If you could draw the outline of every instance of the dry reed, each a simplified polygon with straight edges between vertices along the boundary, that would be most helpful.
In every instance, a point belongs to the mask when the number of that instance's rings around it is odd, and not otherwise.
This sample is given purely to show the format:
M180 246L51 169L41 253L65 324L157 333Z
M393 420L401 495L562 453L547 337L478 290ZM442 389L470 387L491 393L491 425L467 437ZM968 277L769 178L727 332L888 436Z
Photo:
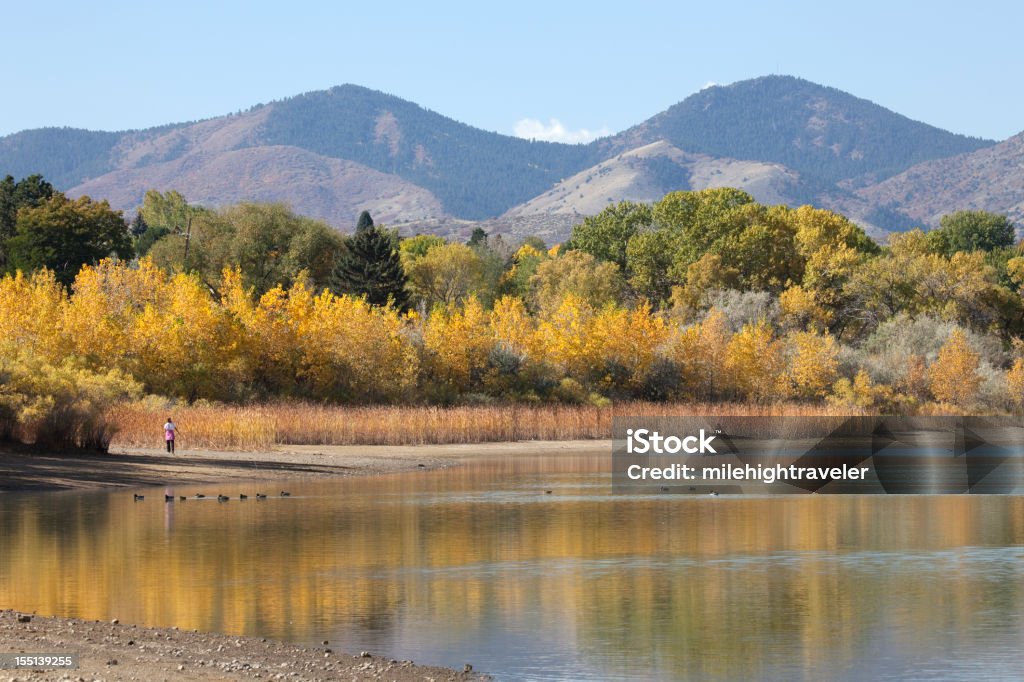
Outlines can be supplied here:
M309 445L406 445L557 440L610 439L612 416L716 415L721 416L841 416L848 411L828 406L783 403L771 405L731 403L681 403L673 404L634 402L605 407L582 405L514 405L458 407L428 407L392 406L352 407L294 403L235 406L228 405L175 407L172 411L144 404L128 405L113 410L109 416L117 428L114 445L146 447L162 445L162 424L170 413L180 428L180 445L192 448L256 450L282 444Z

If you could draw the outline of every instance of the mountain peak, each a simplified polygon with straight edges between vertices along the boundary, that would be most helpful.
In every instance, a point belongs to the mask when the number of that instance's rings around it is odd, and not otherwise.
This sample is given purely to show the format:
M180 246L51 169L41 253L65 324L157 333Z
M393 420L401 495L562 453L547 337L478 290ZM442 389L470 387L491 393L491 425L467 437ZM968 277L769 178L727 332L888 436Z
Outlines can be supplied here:
M609 147L631 147L663 138L683 150L733 158L776 162L797 170L807 178L814 177L829 184L845 180L857 182L887 178L919 162L974 151L994 142L954 134L910 119L871 102L842 91L793 76L770 75L722 86L713 86L696 93L636 127L610 139Z

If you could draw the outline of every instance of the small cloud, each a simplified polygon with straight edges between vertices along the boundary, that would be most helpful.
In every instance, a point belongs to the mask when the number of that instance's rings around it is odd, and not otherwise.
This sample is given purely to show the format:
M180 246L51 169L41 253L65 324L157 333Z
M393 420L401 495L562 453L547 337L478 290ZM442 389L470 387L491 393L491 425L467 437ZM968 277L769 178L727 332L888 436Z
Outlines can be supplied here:
M705 90L709 88L714 87L719 85L719 83L715 81L707 81L700 89L701 91Z
M514 126L514 135L521 138L572 144L579 143L586 143L598 138L610 135L610 131L606 126L596 131L583 128L576 130L568 130L558 119L552 118L546 124L537 119L525 118L516 122Z

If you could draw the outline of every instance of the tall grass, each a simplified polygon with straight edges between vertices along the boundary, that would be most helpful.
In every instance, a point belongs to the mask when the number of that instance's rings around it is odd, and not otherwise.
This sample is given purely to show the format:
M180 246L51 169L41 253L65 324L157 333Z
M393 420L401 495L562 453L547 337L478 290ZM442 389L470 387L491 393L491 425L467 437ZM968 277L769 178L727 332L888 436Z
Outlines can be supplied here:
M300 403L268 404L253 406L200 406L178 407L170 411L141 403L119 407L109 415L118 429L114 444L137 447L162 445L162 425L170 413L180 429L180 446L192 448L259 450L280 444L327 445L395 445L446 444L540 440L610 439L612 416L718 415L723 416L841 416L849 411L829 406L793 404L691 403L672 404L635 402L603 407L584 405L517 405L454 407L342 407Z

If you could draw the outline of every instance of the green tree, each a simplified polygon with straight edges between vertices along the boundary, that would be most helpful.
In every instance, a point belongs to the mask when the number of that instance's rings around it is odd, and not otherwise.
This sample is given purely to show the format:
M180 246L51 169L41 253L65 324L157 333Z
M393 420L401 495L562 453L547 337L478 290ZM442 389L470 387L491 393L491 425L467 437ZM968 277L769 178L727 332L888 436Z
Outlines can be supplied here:
M404 266L408 266L411 262L426 255L431 249L443 246L446 244L445 240L441 237L434 235L424 235L420 234L412 237L401 240L399 247Z
M617 205L609 206L597 215L585 218L583 223L574 227L571 238L566 245L566 250L577 250L590 254L599 260L615 263L622 272L628 272L628 245L632 238L652 225L652 211L650 205L621 200Z
M673 285L680 283L670 276L669 272L673 265L675 250L671 234L666 230L657 230L640 233L631 238L627 250L627 271L631 273L630 284L639 296L647 299L656 305L668 299Z
M57 279L66 286L70 286L82 265L96 262L113 254L121 258L129 258L134 255L129 233L121 212L112 210L106 201L94 202L87 195L73 201L58 192L48 200L33 208L24 208L19 211L14 235L7 243L9 254L9 269L29 271L44 267L53 271Z
M133 238L137 239L143 235L149 227L144 218L141 212L138 212L129 224L129 231Z
M161 227L171 232L185 232L188 226L188 220L196 209L190 206L182 194L173 190L163 193L156 190L148 190L145 195L142 206L139 211L139 215L147 226L156 228Z
M484 262L475 250L463 244L446 244L431 249L426 255L411 262L408 269L409 287L418 303L429 309L438 304L446 305L460 302L479 291L484 285Z
M941 217L939 227L927 233L927 243L930 250L948 256L960 251L966 252L983 251L988 252L1011 246L1015 240L1015 230L1013 222L1006 216L983 211L960 211Z
M42 175L34 174L16 182L12 176L8 175L0 182L0 271L6 266L7 256L6 242L14 235L18 211L23 208L30 207L36 207L53 196L55 191L52 185L43 179Z
M488 235L486 231L479 227L475 227L472 231L469 239L466 244L471 247L476 247L482 245L486 245L488 240Z
M374 227L374 222L371 215L368 210L363 210L358 217L355 230L357 233Z
M374 225L369 212L363 211L358 220L355 233L344 241L344 247L337 256L330 280L330 289L337 294L348 294L365 297L370 304L380 306L391 304L400 309L408 308L407 278L399 252L397 234Z
M216 288L224 268L240 268L245 287L252 287L258 296L279 284L289 287L302 276L308 278L310 284L317 289L329 286L335 261L343 248L343 238L331 227L320 221L296 215L285 205L246 202L214 211L192 209L188 264L184 263L184 235L177 231L167 233L164 226L151 226L139 240L138 247L141 252L152 235L162 235L148 252L156 264L168 270L195 272L210 289Z

